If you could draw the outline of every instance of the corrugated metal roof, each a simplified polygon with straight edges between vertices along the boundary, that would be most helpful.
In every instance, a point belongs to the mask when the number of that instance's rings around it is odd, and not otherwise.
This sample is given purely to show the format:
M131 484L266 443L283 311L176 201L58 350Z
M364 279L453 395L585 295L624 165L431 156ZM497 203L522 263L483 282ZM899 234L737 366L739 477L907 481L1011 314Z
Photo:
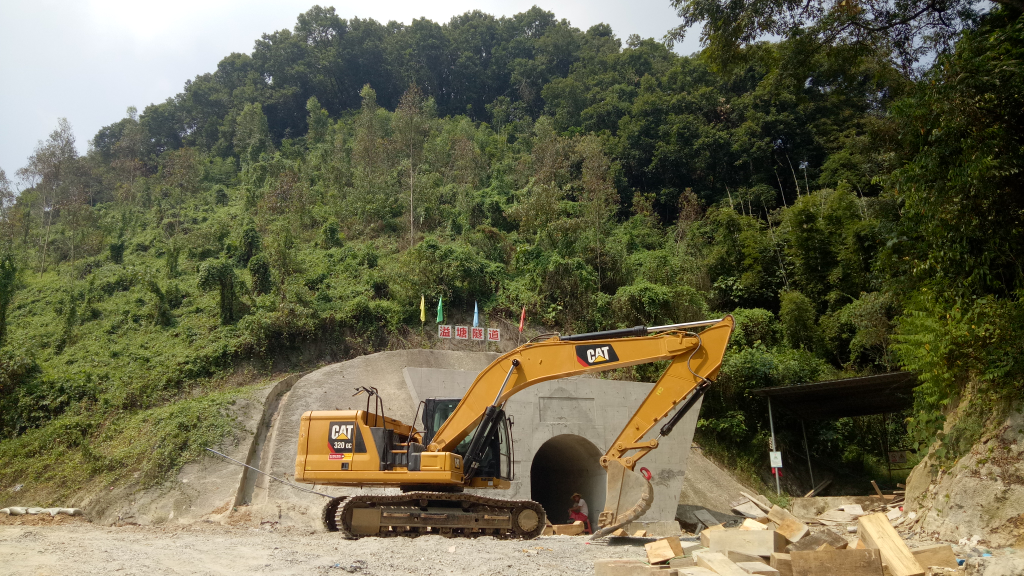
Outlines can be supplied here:
M803 419L827 419L897 412L910 408L913 403L913 389L919 384L916 375L909 371L884 374L781 387L769 388L751 391L756 395L770 397L773 409L781 409Z

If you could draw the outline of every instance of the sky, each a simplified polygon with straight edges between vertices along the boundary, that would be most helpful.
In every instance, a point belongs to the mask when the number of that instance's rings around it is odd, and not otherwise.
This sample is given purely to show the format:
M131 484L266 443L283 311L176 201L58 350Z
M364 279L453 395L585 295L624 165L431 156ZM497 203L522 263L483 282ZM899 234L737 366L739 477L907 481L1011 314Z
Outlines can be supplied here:
M0 166L11 180L39 143L56 128L58 119L65 116L73 127L80 153L85 153L93 136L102 127L122 119L130 105L141 111L151 103L161 102L181 91L186 80L215 70L219 60L233 52L251 53L255 41L264 33L294 28L297 16L312 7L316 0L178 0L171 2L113 0L0 0ZM321 5L333 5L341 18L372 18L382 22L394 20L407 24L421 16L443 24L453 16L477 9L500 17L527 11L534 3L584 30L597 23L608 23L623 42L632 34L660 39L680 21L668 0L567 0L529 1L457 0L441 2L398 0L334 3L322 0ZM691 33L675 50L685 55L698 50L697 33Z

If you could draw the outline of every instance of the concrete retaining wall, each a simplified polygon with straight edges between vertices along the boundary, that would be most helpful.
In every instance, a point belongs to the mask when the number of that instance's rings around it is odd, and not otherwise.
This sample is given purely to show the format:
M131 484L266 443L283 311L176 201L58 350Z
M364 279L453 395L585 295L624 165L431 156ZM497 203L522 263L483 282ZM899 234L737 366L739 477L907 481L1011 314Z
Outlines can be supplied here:
M517 394L506 404L506 412L515 420L512 435L514 439L516 478L506 497L516 499L534 499L542 503L548 491L563 499L564 508L547 510L554 523L567 520L570 494L579 491L589 503L592 524L596 525L597 517L604 505L604 473L598 464L595 469L585 467L584 458L595 462L614 440L652 388L653 384L579 377L540 383ZM671 436L661 439L659 448L646 455L639 465L651 470L655 499L649 512L643 517L644 522L673 521L682 487L686 464L699 410L698 403L675 429ZM409 367L403 371L413 401L433 397L457 398L462 396L476 377L476 372ZM566 478L561 485L533 486L531 480L535 455L547 444L558 451L580 473L574 478ZM587 450L584 439L596 447L596 451ZM657 436L656 429L649 434L648 440Z

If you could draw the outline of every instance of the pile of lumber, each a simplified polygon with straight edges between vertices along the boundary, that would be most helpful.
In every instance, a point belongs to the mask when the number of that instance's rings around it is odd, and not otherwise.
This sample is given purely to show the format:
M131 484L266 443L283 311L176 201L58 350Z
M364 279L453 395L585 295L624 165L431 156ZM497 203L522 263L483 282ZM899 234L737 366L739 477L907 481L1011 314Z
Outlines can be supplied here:
M928 576L963 574L951 547L946 544L911 550L892 526L895 520L882 511L868 512L855 510L841 511L852 516L855 529L851 534L852 540L827 526L812 527L783 508L771 504L761 497L743 494L743 499L733 503L733 510L747 518L740 527L728 528L708 521L699 531L699 542L670 537L645 544L647 560L600 560L595 563L595 573L599 576L659 575L663 576L744 576L751 574L782 576Z
M571 524L563 524L553 525L548 522L543 530L542 535L558 535L573 536L582 535L585 530L585 524L581 521L576 521Z

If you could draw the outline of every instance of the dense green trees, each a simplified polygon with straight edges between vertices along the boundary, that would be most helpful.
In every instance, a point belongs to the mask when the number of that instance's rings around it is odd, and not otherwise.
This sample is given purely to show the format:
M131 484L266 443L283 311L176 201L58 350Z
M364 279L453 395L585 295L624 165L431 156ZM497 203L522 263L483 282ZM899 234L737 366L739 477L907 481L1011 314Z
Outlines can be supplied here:
M773 44L746 37L779 24L741 20L733 31L709 28L711 51L680 57L662 43L631 37L623 45L604 24L582 32L538 8L506 19L470 12L441 25L420 19L405 25L339 17L318 6L300 16L296 28L263 35L250 55L232 54L176 96L100 129L87 156L76 155L64 121L19 173L26 187L15 199L0 171L0 221L7 261L23 273L8 285L23 291L8 319L7 350L33 351L34 359L11 356L0 397L3 435L17 434L55 418L158 407L242 361L274 362L309 349L331 359L384 348L397 338L417 338L419 297L444 298L451 319L469 319L475 302L487 318L516 318L524 305L532 323L564 333L691 320L732 311L739 324L720 384L707 398L700 423L704 438L762 453L766 424L750 389L907 367L923 373L922 435L941 421L934 413L979 377L1006 394L1021 372L1013 351L1020 337L1020 128L1020 15L1003 8L966 33L919 83L901 69L900 45L822 41L832 21L822 15L810 28L792 27ZM852 460L843 444L864 432L842 422L809 431L823 442L821 456ZM690 3L690 16L718 10L710 4ZM974 16L965 11L954 26L969 26Z

